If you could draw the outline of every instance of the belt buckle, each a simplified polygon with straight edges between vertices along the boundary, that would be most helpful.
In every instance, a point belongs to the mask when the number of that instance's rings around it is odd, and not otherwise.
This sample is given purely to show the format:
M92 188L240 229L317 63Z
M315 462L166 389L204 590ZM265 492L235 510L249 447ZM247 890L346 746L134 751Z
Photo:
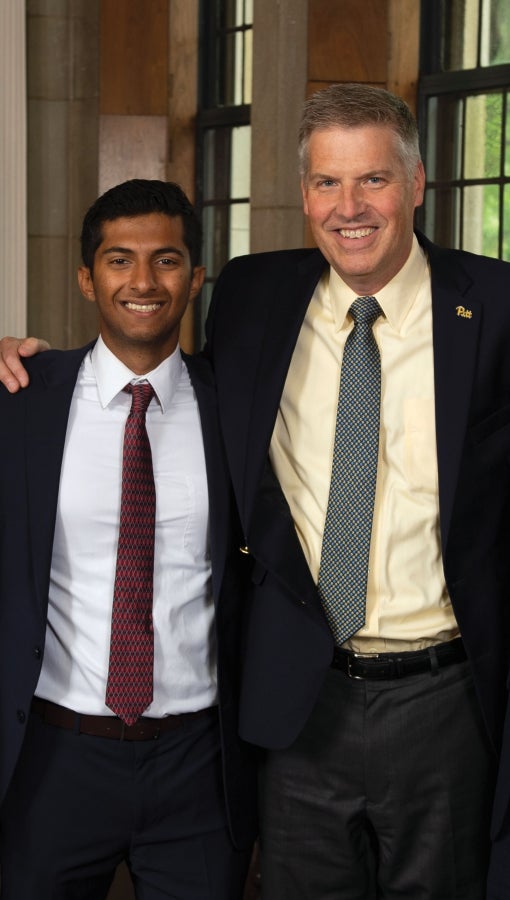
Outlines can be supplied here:
M353 674L352 669L352 663L353 659L378 659L380 655L379 653L367 654L358 653L354 652L349 652L347 658L347 676L353 680L365 680L365 677L361 675L357 675Z

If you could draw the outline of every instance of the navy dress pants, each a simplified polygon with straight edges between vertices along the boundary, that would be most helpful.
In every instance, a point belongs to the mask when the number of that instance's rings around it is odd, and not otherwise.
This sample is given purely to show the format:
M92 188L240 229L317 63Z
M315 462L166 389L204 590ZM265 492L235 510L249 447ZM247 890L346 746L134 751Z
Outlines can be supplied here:
M31 714L22 752L0 816L1 900L105 900L118 863L125 860L130 870L138 900L241 900L251 850L235 850L229 837L222 783L218 715L214 709L207 715L191 720L151 741L121 741L80 734L45 723L35 712Z

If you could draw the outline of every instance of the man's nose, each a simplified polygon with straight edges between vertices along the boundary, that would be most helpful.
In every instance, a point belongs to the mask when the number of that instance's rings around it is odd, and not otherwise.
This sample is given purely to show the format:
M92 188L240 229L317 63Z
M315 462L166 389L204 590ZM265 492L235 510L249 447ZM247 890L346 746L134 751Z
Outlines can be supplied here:
M156 281L152 267L149 262L139 261L134 265L131 274L131 289L141 293L148 291L154 290L156 286Z
M362 188L358 185L343 185L338 193L336 205L336 212L346 220L351 220L356 218L364 209L366 204Z

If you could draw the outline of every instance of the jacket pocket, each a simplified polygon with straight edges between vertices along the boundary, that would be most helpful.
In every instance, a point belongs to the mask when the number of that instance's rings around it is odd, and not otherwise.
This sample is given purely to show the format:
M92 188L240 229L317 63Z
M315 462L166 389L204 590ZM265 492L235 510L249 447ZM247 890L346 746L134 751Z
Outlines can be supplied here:
M504 436L505 430L508 430L510 439L510 405L506 405L499 409L484 418L469 429L469 434L471 439L474 444L480 444L496 435L500 436Z

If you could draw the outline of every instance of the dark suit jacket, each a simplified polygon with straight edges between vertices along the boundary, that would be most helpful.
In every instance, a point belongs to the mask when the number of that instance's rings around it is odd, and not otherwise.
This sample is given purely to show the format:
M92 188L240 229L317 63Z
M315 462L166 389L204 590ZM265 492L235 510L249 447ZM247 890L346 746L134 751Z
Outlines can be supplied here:
M89 347L77 350L46 352L29 361L30 387L13 396L0 388L0 420L3 436L0 442L0 803L3 798L21 747L30 706L40 671L44 649L51 557L61 463L70 404L79 367ZM205 360L183 355L198 399L206 454L210 507L210 544L218 652L218 674L225 791L232 835L238 846L249 846L255 833L255 768L254 751L239 740L237 717L238 703L241 594L236 519L217 421L216 398L210 369Z
M333 642L284 497L267 460L268 448L293 349L310 299L326 264L319 250L297 250L263 254L232 260L218 278L208 319L206 353L213 362L223 435L246 542L253 560L252 591L247 607L240 733L248 740L270 748L286 747L295 739L309 716L332 657ZM500 749L506 699L509 639L510 539L510 264L440 248L419 237L431 261L435 394L441 537L445 579L473 671L482 712L494 750ZM496 811L495 828L499 827L510 789L506 783L505 795Z

